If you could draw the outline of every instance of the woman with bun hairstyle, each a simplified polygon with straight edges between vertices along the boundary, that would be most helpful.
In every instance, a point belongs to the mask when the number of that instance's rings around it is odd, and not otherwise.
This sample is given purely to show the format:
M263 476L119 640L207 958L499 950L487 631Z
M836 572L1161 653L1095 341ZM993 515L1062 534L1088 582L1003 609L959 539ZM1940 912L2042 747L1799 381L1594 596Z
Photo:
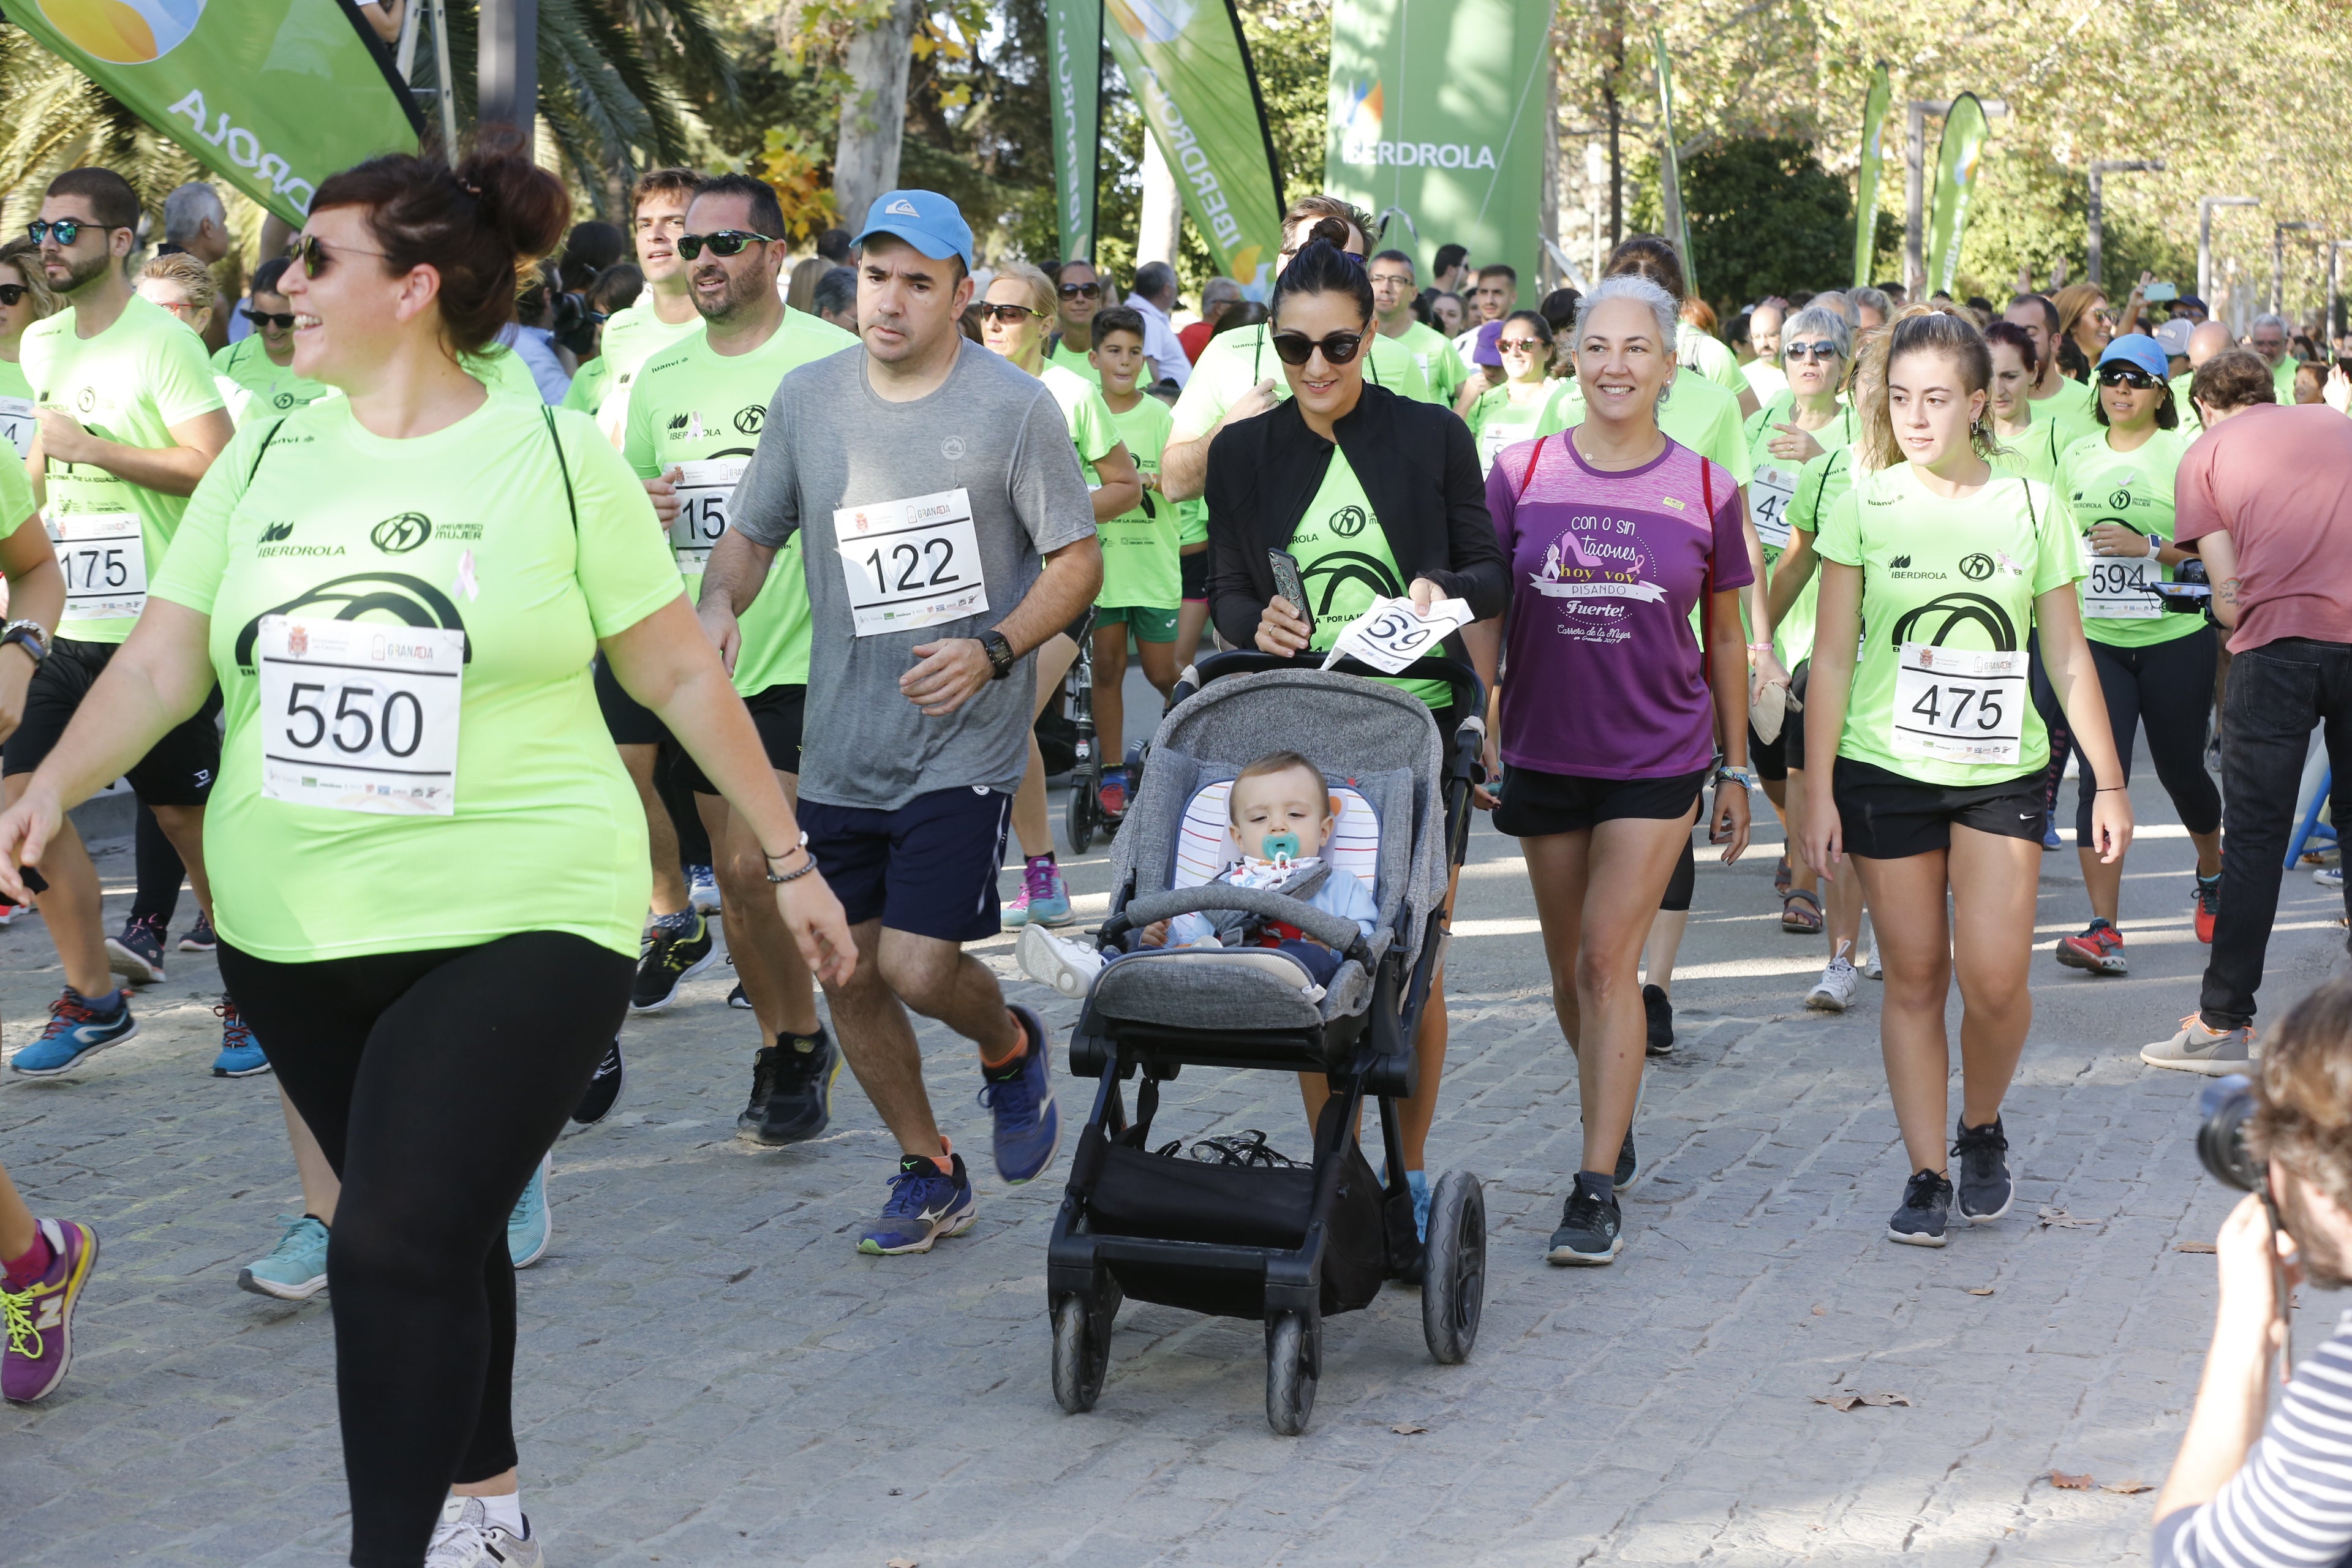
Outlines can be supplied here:
M655 711L761 839L783 915L814 972L845 979L853 952L840 908L808 855L745 708L692 615L646 491L586 416L492 395L460 365L513 318L517 274L562 242L571 206L558 180L516 155L478 153L453 170L404 154L375 158L322 181L280 287L297 318L294 371L345 394L247 423L198 489L138 624L70 728L0 821L0 892L12 896L69 808L223 687L227 733L206 827L224 977L342 1185L327 1249L354 1564L541 1564L541 1547L520 1507L510 1405L517 1325L507 1220L623 1022L650 886L644 815L600 718L588 666L599 649L629 693ZM438 880L436 897L415 896L420 867Z

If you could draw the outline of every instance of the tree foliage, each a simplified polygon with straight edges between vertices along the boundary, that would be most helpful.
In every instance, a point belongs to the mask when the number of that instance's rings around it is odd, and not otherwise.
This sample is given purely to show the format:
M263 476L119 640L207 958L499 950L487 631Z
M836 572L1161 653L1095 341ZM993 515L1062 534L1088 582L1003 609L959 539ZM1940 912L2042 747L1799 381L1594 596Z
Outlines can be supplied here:
M1759 138L1727 140L1695 155L1683 165L1684 195L1696 274L1704 294L1724 317L1758 299L1843 281L1851 266L1853 217L1850 187L1823 169L1808 146L1790 138ZM1654 230L1662 221L1655 157L1647 160L1631 216L1637 226Z

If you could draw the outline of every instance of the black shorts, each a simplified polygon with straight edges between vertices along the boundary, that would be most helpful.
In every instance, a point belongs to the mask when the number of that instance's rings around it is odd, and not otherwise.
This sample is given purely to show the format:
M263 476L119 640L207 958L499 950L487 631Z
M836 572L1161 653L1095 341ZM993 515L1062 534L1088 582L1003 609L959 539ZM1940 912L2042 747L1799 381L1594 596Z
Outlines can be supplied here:
M1916 781L1874 765L1840 756L1833 764L1832 789L1841 821L1844 853L1871 859L1898 859L1950 847L1950 828L1956 825L1990 834L2041 843L2044 831L2045 811L2042 772L1983 785L1949 786Z
M801 769L801 749L806 690L804 684L781 684L768 688L745 700L772 768L776 772L797 775ZM679 747L675 764L677 779L696 794L715 796L722 793L711 784L688 752Z
M878 919L890 929L961 944L996 936L1002 929L997 880L1008 829L1013 795L983 788L961 787L924 794L890 811L802 801L797 815L812 851L851 925Z
M1181 597L1185 602L1205 603L1208 597L1207 584L1208 551L1203 548L1180 556Z
M1622 818L1673 820L1692 813L1709 770L1669 777L1618 780L1544 773L1517 767L1507 768L1500 805L1492 815L1496 830L1512 837L1537 837L1590 829L1600 822Z
M614 675L601 652L593 659L593 678L599 708L613 741L617 745L658 745L672 739L661 718L631 697Z
M0 749L0 773L10 776L34 772L50 752L121 645L58 638L28 683L22 721ZM217 721L223 696L215 684L197 712L167 731L125 775L137 797L150 807L204 805L220 767L221 735Z
M1783 781L1790 770L1804 770L1803 715L1800 708L1792 705L1785 715L1780 734L1771 743L1763 742L1751 722L1748 731L1749 762L1760 778L1776 782ZM1804 699L1810 677L1810 660L1801 660L1792 672L1789 696L1799 705Z

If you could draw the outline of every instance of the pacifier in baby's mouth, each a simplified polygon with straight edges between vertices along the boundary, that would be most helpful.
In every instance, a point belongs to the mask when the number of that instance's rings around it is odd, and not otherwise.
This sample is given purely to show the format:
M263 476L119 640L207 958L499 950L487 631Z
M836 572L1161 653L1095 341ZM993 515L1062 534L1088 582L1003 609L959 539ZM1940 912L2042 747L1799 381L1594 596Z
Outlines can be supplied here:
M1299 840L1295 833L1286 831L1266 835L1262 841L1260 853L1262 858L1278 867L1286 865L1296 858L1300 847Z

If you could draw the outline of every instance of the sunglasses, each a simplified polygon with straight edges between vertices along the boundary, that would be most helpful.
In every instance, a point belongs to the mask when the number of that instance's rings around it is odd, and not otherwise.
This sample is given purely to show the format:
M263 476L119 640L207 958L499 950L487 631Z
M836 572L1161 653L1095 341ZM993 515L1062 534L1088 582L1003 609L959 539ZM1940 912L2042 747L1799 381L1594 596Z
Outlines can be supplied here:
M81 232L87 229L109 232L116 228L125 228L131 226L110 225L68 218L46 222L37 219L27 224L27 231L34 244L40 245L52 237L60 247L68 247L74 245Z
M2097 383L2103 386L2122 386L2135 391L2148 390L2158 384L2157 380L2137 366L2121 363L2111 363L2098 367Z
M731 258L740 254L752 242L773 243L772 237L744 231L724 230L706 236L688 233L680 235L676 241L678 253L690 261L698 258L706 247L717 258Z
M329 252L316 235L306 233L297 237L288 248L288 258L299 263L307 279L315 279L326 274L331 266L337 253L349 252L384 258L385 253L341 245L337 252Z
M1356 357L1365 338L1361 332L1335 332L1318 341L1296 332L1278 332L1272 335L1271 343L1281 362L1293 366L1304 366L1319 349L1327 363L1336 366L1349 363Z
M1832 362L1841 357L1833 343L1826 341L1784 344L1783 354L1786 359L1821 363Z
M240 308L239 313L257 327L274 327L279 330L291 331L295 324L296 317L292 312L279 313L257 311L249 308Z
M1549 346L1537 338L1530 337L1522 339L1498 340L1496 345L1499 353L1531 353Z
M13 307L18 304L29 291L28 286L22 284L0 284L0 307Z
M1058 292L1061 299L1067 300L1081 298L1098 298L1101 290L1099 282L1058 285Z
M1024 321L1041 313L1029 307L1014 304L983 304L981 308L982 315L1006 326L1018 326Z

